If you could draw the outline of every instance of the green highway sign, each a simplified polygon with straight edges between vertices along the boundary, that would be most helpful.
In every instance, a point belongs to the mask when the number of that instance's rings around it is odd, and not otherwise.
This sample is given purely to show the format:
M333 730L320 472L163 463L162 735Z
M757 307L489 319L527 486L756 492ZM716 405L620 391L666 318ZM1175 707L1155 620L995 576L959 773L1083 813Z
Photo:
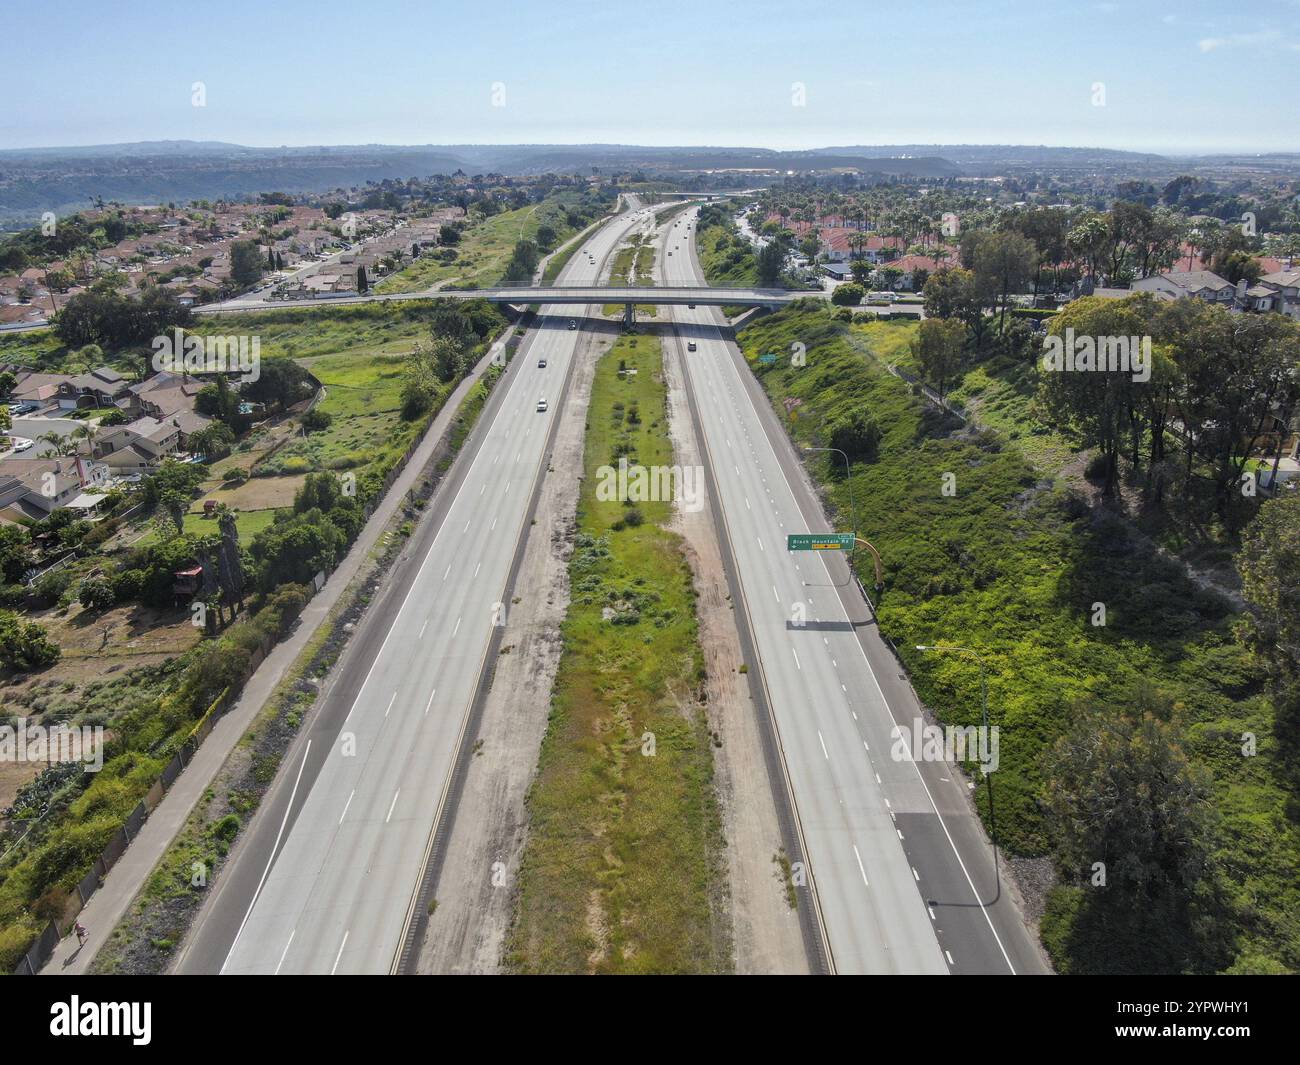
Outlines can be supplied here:
M855 535L850 533L827 533L823 534L787 534L787 551L851 550L855 543Z

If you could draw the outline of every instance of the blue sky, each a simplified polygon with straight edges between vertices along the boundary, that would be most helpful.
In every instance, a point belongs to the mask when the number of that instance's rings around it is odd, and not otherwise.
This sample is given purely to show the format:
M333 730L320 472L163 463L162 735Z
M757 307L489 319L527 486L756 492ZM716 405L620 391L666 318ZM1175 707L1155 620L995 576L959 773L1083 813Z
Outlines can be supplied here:
M7 105L0 114L0 148L166 139L222 140L251 145L600 142L810 147L841 144L1016 143L1097 146L1169 152L1300 150L1300 0L1253 4L1205 2L1023 0L838 0L732 0L514 2L510 0L199 2L45 0L20 20L1 15ZM193 83L206 87L206 107L191 106ZM493 106L493 83L504 85L504 106ZM804 85L805 106L793 106L795 82ZM1097 83L1104 86L1104 107L1093 104Z

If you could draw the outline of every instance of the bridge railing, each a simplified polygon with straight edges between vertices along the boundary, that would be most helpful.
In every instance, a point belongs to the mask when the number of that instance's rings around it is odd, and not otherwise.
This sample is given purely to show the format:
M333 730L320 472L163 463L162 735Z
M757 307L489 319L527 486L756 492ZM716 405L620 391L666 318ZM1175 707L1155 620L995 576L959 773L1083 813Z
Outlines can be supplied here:
M580 291L596 289L627 291L641 289L718 291L751 293L774 296L786 296L812 292L817 290L770 288L740 285L712 284L701 281L652 285L636 285L624 283L611 284L607 282L534 284L530 282L506 282L469 289L448 289L448 291L492 291L504 289L515 289L541 291L552 291L569 290Z

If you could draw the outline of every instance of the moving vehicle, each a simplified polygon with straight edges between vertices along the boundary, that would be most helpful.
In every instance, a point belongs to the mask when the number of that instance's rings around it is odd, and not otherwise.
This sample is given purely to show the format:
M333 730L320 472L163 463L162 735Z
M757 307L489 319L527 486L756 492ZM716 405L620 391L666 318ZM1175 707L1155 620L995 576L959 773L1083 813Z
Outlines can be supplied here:
M543 397L538 400L536 408L537 412L545 412L548 408L547 400Z
M697 350L697 345L695 341L689 341L687 346L688 352L693 352Z
M546 368L547 364L547 361L545 357L540 357L537 364L539 368Z
M577 326L576 320L570 319L567 327L571 330L576 330Z

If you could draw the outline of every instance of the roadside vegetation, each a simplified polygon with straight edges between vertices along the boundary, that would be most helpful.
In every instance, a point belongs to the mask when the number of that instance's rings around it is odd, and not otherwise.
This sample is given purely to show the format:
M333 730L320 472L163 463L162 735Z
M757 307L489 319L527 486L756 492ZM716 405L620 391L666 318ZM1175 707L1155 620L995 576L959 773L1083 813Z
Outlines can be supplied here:
M291 665L146 882L137 901L94 959L94 973L157 974L165 972L243 829L251 822L288 748L320 692L320 681L333 668L372 600L375 585L406 544L406 538L477 421L501 371L491 366L464 398L433 462L389 521L387 531L346 588L326 620Z
M576 547L569 566L572 598L562 632L564 645L536 779L529 794L530 832L520 872L516 915L506 954L510 968L522 973L716 973L730 970L731 961L720 911L722 883L720 821L713 790L711 742L702 705L704 679L691 575L677 535L669 531L670 501L627 503L597 498L598 469L626 458L630 464L672 466L673 454L667 428L661 350L657 338L623 336L597 364L589 411Z
M612 209L617 193L579 193L567 191L549 196L541 202L484 216L480 213L455 230L455 239L435 252L384 278L373 289L380 294L424 290L438 284L459 288L475 288L511 281L530 280L540 256L555 248ZM521 269L527 269L527 277L517 276Z
M411 306L400 309L348 308L272 312L255 318L201 322L195 330L256 331L263 341L260 378L241 395L221 377L200 391L198 409L224 431L222 456L207 464L165 461L133 492L111 491L100 522L76 521L66 508L30 528L6 525L0 538L1 601L15 612L0 609L0 721L26 717L30 724L104 725L104 768L96 774L61 765L4 779L4 830L0 839L0 969L10 970L44 923L63 916L74 888L206 712L236 696L258 655L284 635L308 599L314 575L332 570L345 555L392 472L505 322L492 307L478 303ZM254 399L262 411L258 428L243 407ZM46 570L29 586L22 579L35 566ZM308 410L321 380L326 393ZM482 386L469 399L480 408ZM302 364L319 367L317 379Z
M889 323L849 325L839 312L809 302L754 323L738 339L795 443L844 447L854 460L850 480L839 462L810 465L844 528L850 527L850 482L858 529L882 552L887 574L877 614L925 702L948 723L978 725L980 672L961 657L915 653L916 643L974 647L987 662L991 721L1002 729L1001 765L995 777L997 840L1012 855L1050 858L1057 873L1041 926L1044 942L1062 972L1268 972L1300 969L1300 840L1295 817L1294 735L1297 698L1296 603L1280 593L1296 572L1294 497L1229 512L1243 538L1223 537L1220 551L1238 551L1248 615L1144 535L1133 513L1105 501L1102 471L1080 476L1090 450L1087 436L1043 426L1023 367L994 355L957 375L958 391L994 428L962 427L881 365L900 362L918 327ZM1202 514L1216 511L1213 490L1192 496ZM807 347L807 365L792 366L788 354L796 341ZM1168 509L1194 509L1192 501L1167 495ZM1096 862L1105 864L1106 886L1098 885ZM985 789L974 793L987 820ZM1080 461L1061 462L1072 447Z

